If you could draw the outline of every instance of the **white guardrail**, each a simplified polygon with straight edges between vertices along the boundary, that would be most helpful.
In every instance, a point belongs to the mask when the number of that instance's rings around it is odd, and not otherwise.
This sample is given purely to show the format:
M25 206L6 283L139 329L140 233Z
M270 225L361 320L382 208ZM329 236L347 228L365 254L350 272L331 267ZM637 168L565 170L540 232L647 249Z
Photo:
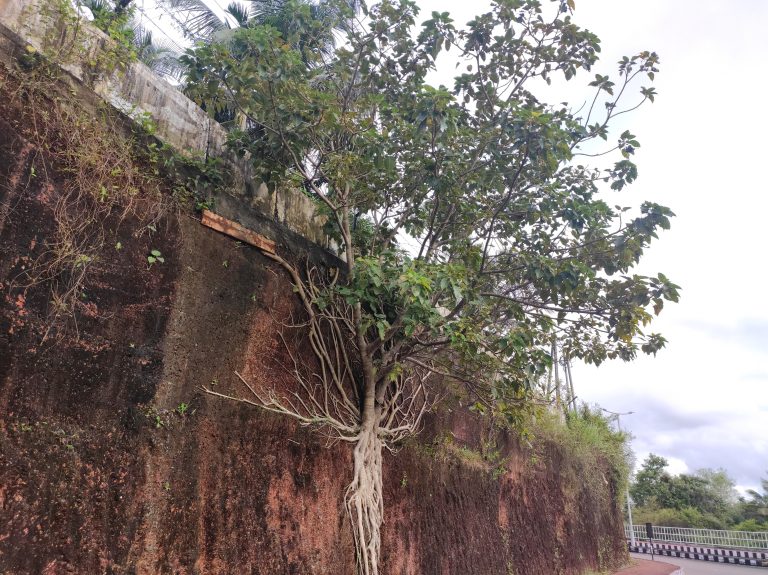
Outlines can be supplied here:
M673 527L668 527L653 525L654 541L703 545L727 548L735 548L768 550L768 532L754 532L719 530ZM648 540L645 524L631 526L636 540ZM630 524L624 524L626 538L630 540Z

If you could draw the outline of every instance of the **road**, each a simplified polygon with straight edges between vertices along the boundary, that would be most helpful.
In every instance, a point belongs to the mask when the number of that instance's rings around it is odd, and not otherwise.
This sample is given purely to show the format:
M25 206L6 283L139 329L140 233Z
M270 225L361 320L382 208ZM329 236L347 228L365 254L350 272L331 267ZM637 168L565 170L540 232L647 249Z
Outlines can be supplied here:
M757 575L761 573L764 575L768 575L768 568L742 566L694 560L682 559L674 557L662 556L657 555L656 558L661 561L682 567L684 570L685 575ZM640 554L632 553L631 556L640 559L650 559L650 554Z

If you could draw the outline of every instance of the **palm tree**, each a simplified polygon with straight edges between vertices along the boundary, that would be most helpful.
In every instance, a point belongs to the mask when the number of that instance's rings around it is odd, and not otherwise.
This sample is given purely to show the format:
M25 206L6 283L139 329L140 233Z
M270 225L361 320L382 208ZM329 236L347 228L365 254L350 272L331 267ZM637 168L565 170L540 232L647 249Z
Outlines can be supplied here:
M182 68L178 59L181 54L170 45L154 39L150 30L143 26L134 17L130 5L133 0L77 0L78 6L87 9L92 16L94 25L108 34L117 34L128 42L139 60L160 76L173 78L178 81L181 76Z
M133 45L137 55L137 59L143 63L158 75L167 78L172 78L177 82L181 81L183 74L183 67L179 61L180 53L170 45L154 38L151 31L139 24L135 24L133 28Z
M762 479L761 484L763 492L762 494L754 490L747 490L747 494L749 495L750 499L747 504L751 512L760 517L768 517L768 479Z
M224 36L224 32L235 28L259 25L270 25L280 32L282 37L287 41L293 40L302 51L307 50L331 51L335 47L334 31L344 26L345 14L328 1L294 0L251 0L231 2L224 11L225 17L221 18L211 9L207 0L158 0L160 4L175 16L175 20L186 37L196 42L208 42L218 37ZM319 31L313 36L308 36L304 33L297 33L299 29L306 30L305 26L299 24L308 21L324 24L313 28ZM360 8L360 0L349 0L348 7L354 12Z

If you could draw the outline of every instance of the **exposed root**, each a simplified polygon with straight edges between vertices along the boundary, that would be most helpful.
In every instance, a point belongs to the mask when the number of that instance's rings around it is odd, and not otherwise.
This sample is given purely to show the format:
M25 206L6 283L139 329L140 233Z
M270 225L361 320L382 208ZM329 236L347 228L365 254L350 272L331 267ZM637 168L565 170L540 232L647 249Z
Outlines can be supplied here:
M203 387L204 391L211 395L241 402L290 417L302 425L315 427L332 441L354 442L352 479L345 491L345 508L350 520L355 548L357 575L378 575L381 546L381 529L384 513L382 477L382 450L395 450L401 441L419 431L423 415L430 409L434 402L427 388L433 373L424 362L391 367L379 374L372 368L366 375L365 364L372 365L371 354L357 322L353 307L333 290L339 274L327 274L316 268L308 269L303 279L296 268L277 254L264 252L266 256L278 263L290 276L307 317L300 323L281 324L280 336L291 360L286 369L296 383L295 389L281 391L251 383L236 371L237 376L249 392L242 395L231 395ZM389 361L397 361L397 344L380 345L379 352L391 356ZM306 339L287 344L285 333L288 329L306 335ZM296 349L311 351L316 361L308 361L297 353Z
M361 432L353 453L354 469L353 480L346 489L345 498L345 506L351 522L356 552L357 574L362 575L378 575L378 570L381 542L380 531L383 520L382 457L382 442L372 425Z

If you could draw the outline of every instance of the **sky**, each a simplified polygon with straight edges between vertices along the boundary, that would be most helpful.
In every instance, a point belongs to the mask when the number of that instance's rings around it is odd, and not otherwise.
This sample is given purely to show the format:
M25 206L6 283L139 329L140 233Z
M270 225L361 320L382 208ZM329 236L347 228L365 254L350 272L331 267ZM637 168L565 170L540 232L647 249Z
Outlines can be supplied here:
M670 207L676 214L671 227L646 253L637 272L651 275L661 271L683 288L680 304L668 304L650 330L661 332L670 342L655 358L643 356L631 363L610 362L597 367L580 364L573 367L574 386L579 399L616 412L634 412L621 418L621 426L632 434L637 466L652 452L668 459L671 473L689 473L701 468L725 468L740 490L758 488L761 476L768 478L768 305L762 301L768 291L768 259L764 251L768 196L761 169L768 166L763 139L768 132L768 123L763 106L768 86L764 72L768 46L765 24L768 19L768 1L735 0L727 3L709 0L577 0L573 20L602 38L601 60L592 72L614 75L618 58L645 50L657 51L662 61L654 84L659 94L655 102L628 116L617 132L629 128L642 143L635 157L641 177L622 193L608 192L605 198L625 206L651 200ZM434 10L450 12L457 23L467 22L484 3L419 0L425 18ZM577 109L584 93L576 87L593 79L584 74L559 90L553 104L565 97ZM450 70L442 81L450 86Z
M768 197L761 169L766 163L762 135L768 132L768 121L762 107L768 85L764 72L768 43L763 24L768 20L768 2L741 0L726 3L707 0L647 0L642 3L620 0L577 0L576 21L597 33L603 41L604 62L613 62L622 54L651 48L661 55L661 71L655 84L660 95L654 105L641 110L632 121L643 148L636 154L641 176L628 193L629 199L649 199L670 206L677 215L671 227L648 252L641 266L643 273L663 272L683 288L681 302L664 310L653 329L662 332L670 342L655 358L642 358L630 364L614 363L598 367L575 366L574 383L581 398L617 412L634 411L621 422L634 435L633 448L640 463L650 451L668 458L672 472L690 472L703 467L724 467L741 488L758 486L760 477L768 477L768 309L763 301L768 277L764 248Z
M768 53L768 2L761 0L643 0L576 0L574 22L595 32L602 40L602 59L592 72L615 74L615 62L622 56L649 49L660 53L661 67L654 84L659 95L655 103L634 112L620 129L630 129L642 143L635 157L641 177L611 203L638 204L647 199L669 206L676 214L672 226L648 251L637 271L648 274L663 272L682 288L681 303L668 305L651 329L663 333L670 343L654 358L642 357L631 363L612 362L599 367L574 365L573 378L578 398L616 412L634 412L621 418L621 425L634 436L632 444L639 464L651 451L668 459L672 473L691 472L704 467L725 468L741 490L759 487L760 477L768 477L768 301L764 302L768 281L765 234L768 199L762 169L768 166L764 141L768 131L764 102L768 86L764 61ZM418 0L426 19L432 10L449 11L459 24L487 6L484 2ZM592 79L584 74L561 90L577 108L581 94L575 87ZM436 74L442 82L451 85L452 64Z

